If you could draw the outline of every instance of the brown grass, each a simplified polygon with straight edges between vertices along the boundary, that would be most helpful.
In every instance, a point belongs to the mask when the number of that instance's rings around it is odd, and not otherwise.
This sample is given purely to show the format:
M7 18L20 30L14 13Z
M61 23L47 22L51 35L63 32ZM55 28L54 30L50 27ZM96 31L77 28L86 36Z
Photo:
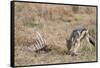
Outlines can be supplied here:
M72 57L73 56L66 55L65 53L67 50L67 46L66 48L67 42L66 44L66 39L68 39L70 34L73 29L80 26L85 27L95 36L96 39L96 8L94 7L77 6L65 5L53 5L49 4L25 3L17 3L16 1L15 6L15 64L16 66L29 65L44 64L63 63L78 62L91 61L95 61L96 59L96 48L92 48L94 49L91 51L89 49L87 45L88 45L86 41L85 40L81 43L82 45L82 46L79 51L79 52L83 53L81 55ZM40 32L44 37L46 39L48 48L49 48L53 49L48 53L44 54L37 54L33 51L29 51L27 48L34 40L36 35L36 31Z

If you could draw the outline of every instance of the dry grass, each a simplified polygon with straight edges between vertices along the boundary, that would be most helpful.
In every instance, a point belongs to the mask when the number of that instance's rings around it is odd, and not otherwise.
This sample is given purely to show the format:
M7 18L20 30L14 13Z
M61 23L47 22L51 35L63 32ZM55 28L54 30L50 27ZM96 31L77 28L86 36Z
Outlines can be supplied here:
M34 3L36 4L30 3L17 3L16 1L15 6L15 64L16 66L31 65L42 64L65 63L78 62L91 61L95 61L96 59L96 48L92 48L94 49L91 51L89 49L87 45L88 45L86 41L85 40L81 43L82 45L82 46L79 51L79 52L83 53L81 55L72 57L73 56L66 55L65 53L67 50L67 46L66 48L67 42L66 44L66 39L68 39L70 34L73 29L80 26L88 28L89 30L95 37L96 39L96 8L94 7L77 6L63 5L58 5L44 4L40 4ZM36 31L40 32L44 37L46 39L48 48L52 49L49 53L43 54L37 54L33 51L28 50L27 47L31 45L28 43L32 43L35 38L36 34Z

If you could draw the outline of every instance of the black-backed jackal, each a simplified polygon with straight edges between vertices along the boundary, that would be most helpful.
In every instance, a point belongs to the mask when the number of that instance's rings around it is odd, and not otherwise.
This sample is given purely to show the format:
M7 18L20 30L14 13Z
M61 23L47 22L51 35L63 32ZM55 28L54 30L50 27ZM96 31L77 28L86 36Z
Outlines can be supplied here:
M96 43L93 37L89 34L88 30L86 28L78 28L72 31L71 35L70 36L69 40L67 40L67 43L69 43L67 44L68 51L67 54L74 56L73 55L77 55L77 51L80 46L80 44L83 39L86 38L87 42L89 43L89 46L91 50L91 44L94 46L95 46ZM90 44L90 43L92 43Z

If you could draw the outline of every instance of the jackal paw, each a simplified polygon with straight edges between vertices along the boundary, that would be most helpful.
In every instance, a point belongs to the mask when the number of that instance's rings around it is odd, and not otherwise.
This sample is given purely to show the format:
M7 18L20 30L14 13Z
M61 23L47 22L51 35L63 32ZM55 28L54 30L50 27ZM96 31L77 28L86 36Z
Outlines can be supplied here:
M74 52L73 52L72 51L71 56L77 56L79 54Z
M70 52L65 53L68 55L75 56L79 55L79 53L77 53L69 51Z

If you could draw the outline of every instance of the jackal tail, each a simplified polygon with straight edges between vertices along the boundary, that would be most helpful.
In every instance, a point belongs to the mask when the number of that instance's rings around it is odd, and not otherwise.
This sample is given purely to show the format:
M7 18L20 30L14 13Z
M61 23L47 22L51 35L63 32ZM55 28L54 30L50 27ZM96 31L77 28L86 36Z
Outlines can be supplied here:
M94 38L90 35L89 36L89 41L94 47L96 43L96 42Z

